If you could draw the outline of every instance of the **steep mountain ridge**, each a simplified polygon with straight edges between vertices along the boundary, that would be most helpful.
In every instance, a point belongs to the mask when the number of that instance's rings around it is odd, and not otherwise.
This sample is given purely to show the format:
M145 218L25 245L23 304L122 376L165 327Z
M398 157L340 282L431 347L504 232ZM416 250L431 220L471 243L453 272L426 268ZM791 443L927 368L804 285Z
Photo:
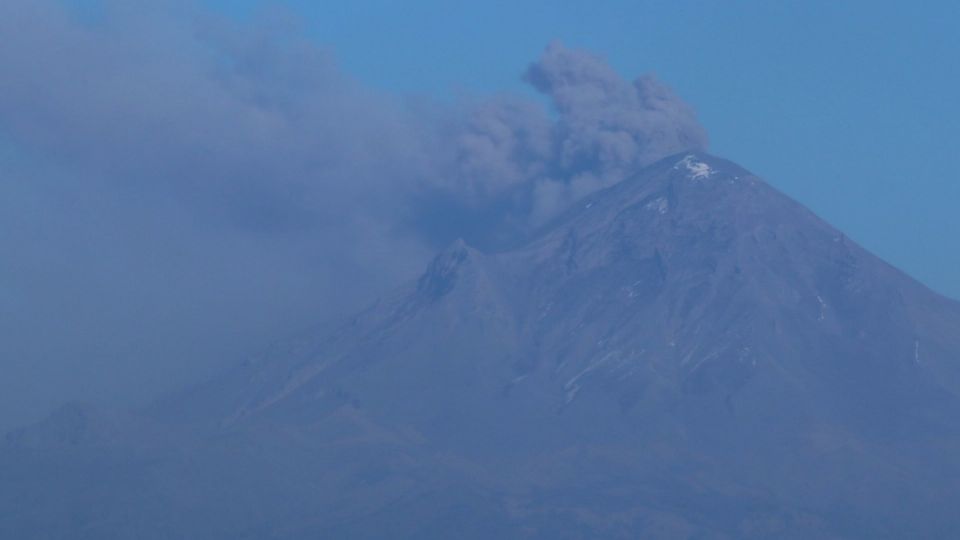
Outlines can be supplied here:
M136 429L91 412L78 424L71 415L12 434L0 462L31 465L6 471L0 501L14 509L0 520L0 532L21 533L38 524L13 489L41 505L52 524L98 538L138 529L147 538L185 531L205 537L378 537L388 530L396 537L671 537L937 537L958 526L953 513L960 475L960 305L937 295L864 250L807 210L737 165L703 153L687 153L662 160L627 180L583 200L513 249L485 254L458 240L435 258L423 275L331 332L306 334L223 376L165 399L137 414ZM137 481L113 477L114 489L54 502L30 472L51 467L83 472L103 463L122 463ZM106 435L84 437L84 425ZM85 501L80 517L72 516L78 500ZM133 492L135 502L116 501Z

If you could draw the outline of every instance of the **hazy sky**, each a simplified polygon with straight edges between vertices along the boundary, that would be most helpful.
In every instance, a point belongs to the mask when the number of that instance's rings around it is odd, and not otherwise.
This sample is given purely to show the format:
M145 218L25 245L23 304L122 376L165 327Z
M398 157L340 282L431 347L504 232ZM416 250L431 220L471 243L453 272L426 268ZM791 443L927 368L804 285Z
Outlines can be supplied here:
M480 245L535 225L578 196L611 183L658 156L703 145L767 178L875 252L941 292L960 299L960 215L955 153L960 122L960 39L952 26L960 12L952 3L925 3L924 9L863 2L562 2L395 2L111 1L5 0L0 5L0 241L0 429L41 415L67 398L131 403L204 376L303 326L348 312L419 271L435 250L460 235Z
M404 92L437 94L524 90L519 74L552 38L600 54L626 76L653 71L694 106L710 134L712 152L739 162L806 204L861 243L939 291L960 299L960 175L954 157L960 144L960 40L960 3L932 0L926 3L814 0L800 2L675 0L471 2L377 0L365 3L346 0L222 1L208 2L224 12L243 18L267 5L283 5L303 17L313 39L335 51L338 62L348 72L377 87Z

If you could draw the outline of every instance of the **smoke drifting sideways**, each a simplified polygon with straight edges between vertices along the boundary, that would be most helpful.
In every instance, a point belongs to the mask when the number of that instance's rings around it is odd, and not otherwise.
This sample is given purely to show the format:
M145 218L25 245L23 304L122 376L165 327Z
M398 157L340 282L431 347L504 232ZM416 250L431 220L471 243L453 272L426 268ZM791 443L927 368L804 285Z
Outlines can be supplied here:
M636 168L673 153L706 147L707 137L691 108L651 76L627 82L596 56L553 42L523 76L552 103L553 111L534 99L505 95L454 103L394 95L361 85L340 70L329 53L316 46L289 20L268 17L242 26L190 8L160 3L104 3L95 17L82 17L53 0L7 0L0 5L0 237L4 250L0 270L0 429L31 420L64 401L79 399L127 405L208 375L254 352L267 341L352 310L420 271L435 250L458 237L489 249L536 226L586 194L619 181Z

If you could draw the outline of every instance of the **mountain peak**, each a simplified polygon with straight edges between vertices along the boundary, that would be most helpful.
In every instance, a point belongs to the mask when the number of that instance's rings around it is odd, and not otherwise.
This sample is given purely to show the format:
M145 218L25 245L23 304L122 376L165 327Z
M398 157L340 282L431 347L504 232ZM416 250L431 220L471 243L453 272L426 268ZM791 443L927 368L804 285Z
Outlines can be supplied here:
M708 178L716 173L706 162L698 158L695 154L689 153L684 156L674 167L676 169L685 169L690 178L695 179L704 179Z
M378 537L403 527L403 537L457 536L462 522L502 525L477 531L477 538L504 537L521 528L534 538L578 537L847 538L851 521L871 524L865 537L949 537L956 530L957 480L960 476L960 310L876 258L785 195L729 161L698 152L687 152L659 161L619 184L592 194L515 249L483 254L459 239L436 256L421 277L327 336L316 336L176 399L178 410L227 418L222 433L168 435L166 427L142 462L144 485L116 477L116 499L97 502L107 510L178 485L212 490L204 516L223 516L236 509L236 496L272 490L270 501L296 501L295 510L257 508L246 523L222 537L258 535L265 520L289 525L290 536ZM141 440L151 434L131 422L106 423L82 411L71 411L24 440L38 447L83 441ZM22 504L21 514L34 516L33 497L22 497L18 488L35 480L10 481L4 503ZM184 447L210 461L209 468L182 458ZM10 446L32 464L37 453L23 444ZM139 528L166 520L149 515L134 521ZM39 486L44 494L57 492L53 483ZM837 519L838 503L851 518Z

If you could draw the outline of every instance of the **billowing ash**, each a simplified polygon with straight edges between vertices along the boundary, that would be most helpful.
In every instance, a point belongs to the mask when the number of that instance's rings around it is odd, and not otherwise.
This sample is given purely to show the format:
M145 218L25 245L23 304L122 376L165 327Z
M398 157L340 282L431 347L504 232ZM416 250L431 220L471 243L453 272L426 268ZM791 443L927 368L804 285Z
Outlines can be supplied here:
M598 57L553 43L527 71L525 78L551 100L553 112L534 98L497 96L450 104L405 99L368 88L338 70L330 55L281 18L240 26L170 3L101 3L94 17L82 17L58 0L5 0L0 5L0 233L9 254L0 265L11 320L0 357L20 359L5 381L42 380L51 395L73 395L73 380L109 373L137 388L220 358L231 358L308 315L311 319L340 313L418 271L437 248L461 236L474 245L493 244L552 216L572 201L667 153L704 147L707 139L687 105L651 77L627 83ZM24 390L0 385L0 410L24 409L13 402ZM70 364L34 368L46 361Z

